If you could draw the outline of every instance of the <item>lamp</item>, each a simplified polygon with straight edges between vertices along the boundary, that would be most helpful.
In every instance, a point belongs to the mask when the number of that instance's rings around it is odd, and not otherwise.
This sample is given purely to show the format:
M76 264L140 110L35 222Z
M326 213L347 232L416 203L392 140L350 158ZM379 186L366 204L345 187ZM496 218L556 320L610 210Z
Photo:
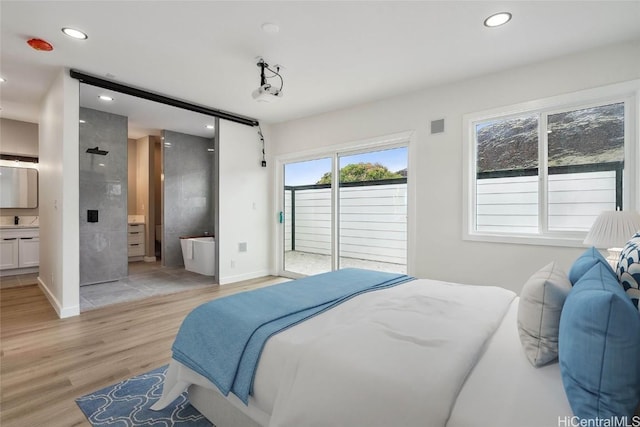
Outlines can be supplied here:
M623 247L634 234L640 230L640 215L634 211L603 211L596 219L583 242L585 244L601 248L607 248L609 255L607 259L612 268L616 269L618 260Z

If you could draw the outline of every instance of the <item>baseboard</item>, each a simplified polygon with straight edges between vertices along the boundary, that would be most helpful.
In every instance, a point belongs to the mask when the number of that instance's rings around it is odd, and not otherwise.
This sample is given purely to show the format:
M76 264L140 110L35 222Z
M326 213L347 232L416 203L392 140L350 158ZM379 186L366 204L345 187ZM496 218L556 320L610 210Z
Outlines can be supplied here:
M257 278L264 277L269 275L269 270L262 270L260 271L247 273L239 275L231 276L220 278L219 283L220 285L224 285Z
M69 317L76 316L80 314L80 309L79 305L74 306L65 308L63 307L55 296L48 288L39 276L37 279L39 288L41 289L52 306L56 312L59 318L64 318Z
M20 268L16 269L0 270L0 277L7 277L26 274L37 273L39 272L39 267L32 267L28 268Z
M155 256L144 256L143 259L144 262L156 262L156 260L157 260Z

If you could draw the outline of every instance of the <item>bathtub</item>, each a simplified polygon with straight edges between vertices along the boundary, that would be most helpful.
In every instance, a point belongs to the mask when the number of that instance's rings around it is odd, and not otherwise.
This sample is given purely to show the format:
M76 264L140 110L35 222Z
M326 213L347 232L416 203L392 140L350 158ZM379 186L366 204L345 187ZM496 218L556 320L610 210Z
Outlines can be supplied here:
M186 270L209 276L215 276L215 241L213 237L180 237L183 258Z

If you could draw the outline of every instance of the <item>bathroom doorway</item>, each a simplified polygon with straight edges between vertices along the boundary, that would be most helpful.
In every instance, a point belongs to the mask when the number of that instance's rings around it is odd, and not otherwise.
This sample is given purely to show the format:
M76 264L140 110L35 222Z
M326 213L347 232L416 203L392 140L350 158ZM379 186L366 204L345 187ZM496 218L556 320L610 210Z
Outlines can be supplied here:
M136 290L155 294L195 286L217 284L216 278L185 271L179 237L183 235L215 234L215 207L216 184L213 178L214 155L215 118L81 83L80 88L80 121L81 145L81 173L80 186L81 308L93 308L98 301L89 302L81 297L90 290L99 298L120 302L128 294L140 293L126 287L135 283L144 287ZM110 152L104 156L85 152L87 148ZM104 118L101 126L92 118L92 114ZM107 96L111 101L100 100L101 95ZM95 181L90 189L87 184Z

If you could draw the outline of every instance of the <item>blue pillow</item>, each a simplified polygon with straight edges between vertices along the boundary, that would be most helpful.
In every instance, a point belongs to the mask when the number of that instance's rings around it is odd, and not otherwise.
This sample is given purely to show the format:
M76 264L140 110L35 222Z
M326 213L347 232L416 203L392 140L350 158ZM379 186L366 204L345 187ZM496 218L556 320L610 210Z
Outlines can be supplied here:
M617 272L618 280L636 307L640 310L640 232L637 232L626 244L621 253L618 263Z
M574 286L579 280L579 279L595 265L599 263L603 264L606 267L613 273L615 273L607 261L594 246L584 252L580 257L576 259L570 269L568 275L570 281Z
M567 298L561 314L559 337L559 359L562 378L567 397L575 415L581 419L602 419L614 417L632 416L640 401L640 315L624 292L610 268L597 262L574 286Z

